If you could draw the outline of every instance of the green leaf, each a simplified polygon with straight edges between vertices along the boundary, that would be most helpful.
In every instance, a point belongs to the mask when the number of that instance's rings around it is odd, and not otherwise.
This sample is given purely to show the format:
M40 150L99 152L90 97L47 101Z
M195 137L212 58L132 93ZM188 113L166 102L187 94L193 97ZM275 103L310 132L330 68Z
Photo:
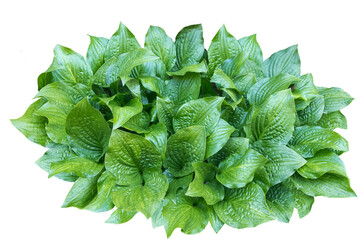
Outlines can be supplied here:
M337 198L356 197L355 192L351 189L349 181L347 177L331 174L326 174L316 179L307 179L302 177L298 174L294 174L291 178L291 182L292 181L296 187L306 194L312 196L323 196L333 198L331 197Z
M306 216L311 210L312 206L314 202L314 197L307 195L297 188L296 189L295 185L288 179L284 181L284 185L290 190L292 197L293 198L294 206L297 210L300 218L302 218Z
M175 114L174 111L174 104L170 100L159 98L156 99L156 104L157 118L158 118L160 123L164 124L169 132L171 132L173 131L172 124L172 119Z
M184 195L184 191L181 191L176 194L176 202L171 201L169 200L165 202L162 213L164 218L164 225L168 239L176 228L181 228L181 231L186 234L195 234L201 232L206 226L208 224L209 218L208 212L205 204L200 201L196 198L188 197Z
M111 198L117 208L122 208L127 211L139 211L143 213L147 218L151 217L159 205L161 201L165 196L168 185L167 177L159 170L153 170L145 169L142 176L144 183L126 186L115 186L111 194Z
M241 75L237 77L234 78L233 81L235 85L236 89L237 89L241 92L246 93L248 93L251 88L256 82L256 75L252 74L244 74L246 75Z
M47 119L45 117L34 114L47 102L43 99L40 99L35 102L31 104L22 117L15 119L11 119L11 123L26 137L31 141L35 143L39 144L45 147L47 146L51 146L53 143L48 136L45 129L47 123Z
M54 163L61 162L69 157L73 156L74 155L72 151L70 150L69 146L63 145L55 145L55 146L47 150L43 156L36 161L36 164L42 169L49 173L51 164ZM77 180L78 176L73 173L68 173L64 172L56 175L54 176L65 181L73 182Z
M173 41L170 37L166 35L165 31L160 27L154 26L150 26L146 35L145 40L145 48L149 49L157 56L158 56L165 65L167 71L172 70L170 69L174 66L176 59L175 61L176 54L175 45Z
M246 151L249 147L249 139L240 137L230 137L230 138L226 143L223 148L215 154L207 159L208 162L213 164L216 166L222 161L224 160L231 155L235 153L242 153Z
M256 34L253 34L253 35L245 37L242 38L238 40L242 50L243 51L248 53L248 58L252 61L256 63L257 65L262 66L263 62L263 56L262 51L258 43L256 38Z
M193 173L190 174L186 176L177 178L167 172L164 172L167 174L169 183L169 187L166 195L166 199L168 199L176 203L176 196L179 191L185 190L185 193L188 188L189 184L193 181L194 175Z
M155 125L150 126L150 131L149 133L145 133L145 138L153 144L157 149L161 155L163 160L165 157L165 155L167 143L167 130L165 125L161 123L158 123Z
M137 98L132 99L124 106L121 105L121 102L118 101L114 95L115 98L101 99L102 101L106 103L109 108L110 108L113 115L113 129L116 129L122 126L134 116L142 112L143 108L143 107L139 99Z
M184 28L177 34L175 42L176 50L176 70L180 70L185 67L199 63L204 53L204 44L202 26L199 24L195 25L191 25Z
M265 166L266 171L269 175L270 185L272 186L281 182L292 175L294 172L306 163L306 160L301 157L301 156L291 149L286 146L279 143L268 141L260 141L255 143L251 146L265 157L269 160L268 161Z
M295 117L295 107L292 95L290 90L283 90L272 95L268 98L260 105L255 107L254 111L252 116L250 125L244 127L246 131L248 136L252 141L261 140L265 140L277 142L286 144L290 139L292 135L294 129Z
M91 69L89 65L84 58L84 57L70 49L60 45L57 45L54 50L55 58L57 65L62 66L56 70L52 71L52 74L55 80L58 81L68 83L81 83L91 88L93 81L93 74Z
M264 193L266 193L270 187L270 181L269 174L267 172L265 167L260 167L256 172L254 176L253 181L263 189Z
M292 195L290 190L284 185L281 183L271 187L266 194L267 203L272 212L273 212L279 221L282 222L288 223L291 219L294 208L294 203Z
M93 199L86 207L85 209L95 212L103 212L111 210L114 206L111 199L111 193L115 184L115 179L108 171L104 171L100 177L97 182L97 194Z
M139 78L143 86L147 89L151 91L155 92L161 97L163 96L165 92L166 84L164 80L154 76L141 76L137 77Z
M50 164L49 173L49 178L58 174L63 173L74 174L82 178L94 177L95 176L99 174L99 173L103 168L103 164L97 163L93 161L83 158L75 156L72 156L60 162L55 162Z
M307 74L300 76L301 81L295 84L293 92L294 96L301 96L301 98L297 98L295 101L297 110L301 110L305 108L310 102L313 99L317 96L318 92L313 82L313 78L312 74Z
M263 79L265 76L262 66L257 65L256 63L248 59L245 63L241 71L243 75L250 74L254 74L258 80Z
M107 123L100 112L92 107L89 103L87 99L83 99L69 113L66 122L66 131L68 135L69 144L72 150L80 156L96 162L99 161L100 157L106 152L111 131Z
M251 149L246 150L241 152L239 151L231 155L219 164L219 172L216 176L216 179L225 186L229 188L239 188L243 187L248 183L252 181L257 170L264 166L267 161L268 160L257 152Z
M134 131L140 134L149 132L150 117L147 112L142 112L130 118L123 126L125 128L131 131Z
M204 126L192 126L190 127L182 128L170 137L168 140L166 155L164 162L164 167L172 174L176 177L186 176L194 171L192 164L196 162L200 162L204 161L206 145L205 130Z
M263 65L265 74L268 77L274 77L280 74L287 74L285 73L299 77L300 75L300 58L298 52L298 47L296 44L285 49L279 51L273 54L266 60L265 60Z
M210 76L211 76L215 69L222 63L227 59L231 58L235 56L240 52L241 48L239 43L226 29L224 25L223 25L212 40L208 50L209 66L209 70Z
M119 208L120 209L116 209L106 221L106 223L116 224L120 224L125 223L129 221L135 216L137 212L135 211L127 211L123 209Z
M222 69L225 74L231 78L233 78L241 74L245 63L248 58L248 57L247 53L241 52L240 53L231 58L227 59L221 64L220 64L219 68Z
M88 48L87 53L86 59L91 68L93 73L94 73L103 65L104 61L105 50L109 40L105 38L101 37L97 37L89 35L90 39L90 44Z
M348 144L346 140L341 136L337 133L331 130L322 128L317 126L303 126L301 127L297 127L293 133L293 137L289 143L290 147L304 157L309 158L314 156L317 151L324 149L330 149L342 152L348 151Z
M201 82L200 74L196 73L188 73L184 76L177 76L170 80L166 87L166 96L177 105L179 106L185 103L198 98L200 90Z
M96 176L88 178L78 178L70 190L62 206L64 208L71 207L75 207L81 209L85 208L91 201L96 195L97 191L97 181L99 177L99 175Z
M192 100L181 106L177 113L173 119L173 127L176 132L181 129L191 126L198 125L205 126L207 136L211 134L215 128L220 118L221 105L224 98L220 97L207 97L195 100Z
M113 34L108 43L105 52L105 54L104 58L106 61L112 57L116 57L124 53L132 51L140 48L140 46L135 37L123 23L120 23L118 30Z
M105 158L105 167L116 179L116 183L120 185L125 185L129 186L142 184L143 182L142 173L146 170L160 170L162 163L160 154L154 145L142 136L141 136L116 129L113 130L110 138L109 145Z
M221 68L217 68L214 72L213 77L212 75L211 82L214 83L215 83L219 85L223 88L232 89L236 89L236 87L234 83L230 77L226 74L224 72Z
M256 83L251 87L247 96L250 103L251 104L260 104L263 102L270 96L277 92L288 89L288 88L291 84L296 83L300 81L300 79L294 76L286 74L281 74L271 78L265 78L261 80Z
M209 212L209 220L212 227L215 232L218 233L220 231L224 224L218 216L215 211L213 207L214 206L211 206L207 205Z
M137 66L147 62L154 61L159 58L149 50L145 49L138 49L127 53L122 54L114 60L110 59L109 61L113 61L110 65L106 66L104 65L98 70L99 74L96 74L95 79L95 83L100 86L105 87L109 87L113 83L117 82L121 79L124 86L131 78L129 76L132 70Z
M225 195L224 200L214 205L214 209L216 213L223 222L228 225L235 228L239 229L249 227L254 227L262 223L270 221L274 219L274 217L271 212L267 206L266 202L265 195L261 187L254 183L251 183L242 188L234 189L225 189Z
M172 72L168 72L166 73L170 76L183 76L188 73L205 73L208 71L207 66L205 62L206 61L202 61L202 62L195 64L189 65L185 67L184 67L179 70Z
M306 125L304 124L311 125L312 125L319 121L323 114L324 106L325 106L324 101L324 97L320 95L319 95L313 99L307 107L302 110L298 111L298 115L299 119L301 125Z
M228 124L225 120L221 119L220 119L215 128L213 132L207 137L206 142L206 152L205 157L206 159L211 156L218 152L226 144L229 139L231 134L235 131L235 128Z
M327 88L319 90L319 94L323 96L324 96L325 105L324 112L327 113L334 112L346 107L347 106L355 99L351 97L351 96L340 88L333 87L331 88Z
M347 176L346 174L345 167L343 163L339 157L333 152L327 151L319 151L314 157L307 159L307 163L303 166L297 171L301 176L306 178L315 179L320 177L326 173L331 173L346 177Z
M192 197L203 197L208 205L213 205L220 201L224 198L224 187L216 180L215 175L217 170L216 167L211 164L203 162L194 162L193 167L195 172L195 176L194 180L190 183L189 187L185 195Z
M319 121L315 124L321 127L333 130L337 128L347 129L347 121L344 115L339 111L335 111L327 114L323 114Z

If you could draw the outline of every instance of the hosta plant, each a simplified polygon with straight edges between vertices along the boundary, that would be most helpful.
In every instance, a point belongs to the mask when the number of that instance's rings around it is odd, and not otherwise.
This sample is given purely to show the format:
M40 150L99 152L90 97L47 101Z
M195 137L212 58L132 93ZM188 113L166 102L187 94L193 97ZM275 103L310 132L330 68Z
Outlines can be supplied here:
M253 227L275 219L288 223L295 207L301 218L309 213L316 196L335 197L352 197L356 195L351 188L340 155L348 150L348 142L334 130L347 127L346 119L340 110L350 104L354 98L340 88L314 86L312 74L301 74L297 44L277 52L264 61L261 49L254 35L237 39L228 32L224 26L217 32L208 49L204 48L202 25L193 25L183 28L173 41L162 28L151 26L146 35L143 49L125 25L120 24L118 30L109 38L91 36L86 58L72 50L60 45L55 46L53 61L49 68L38 77L38 95L23 116L12 121L13 125L30 140L47 148L46 152L36 163L50 175L74 183L64 202L63 207L75 207L96 212L113 211L107 223L125 223L139 213L152 220L153 227L164 226L168 237L177 227L187 234L199 233L210 223L216 233L226 224L235 228Z

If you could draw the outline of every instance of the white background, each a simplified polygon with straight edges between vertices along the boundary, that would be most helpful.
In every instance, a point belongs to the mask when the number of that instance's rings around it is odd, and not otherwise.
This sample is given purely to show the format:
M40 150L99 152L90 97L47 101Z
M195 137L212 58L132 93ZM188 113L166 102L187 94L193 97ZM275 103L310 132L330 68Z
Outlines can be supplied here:
M151 221L139 214L130 222L120 225L104 224L110 212L98 214L71 208L67 209L59 208L72 184L53 178L47 180L47 174L34 164L35 160L41 156L46 149L30 142L10 124L9 118L16 118L23 114L37 92L37 76L49 66L53 57L52 49L58 43L85 55L89 41L87 34L106 37L110 37L116 30L121 20L136 35L139 42L143 44L146 31L150 24L160 26L173 38L182 27L196 23L203 23L205 46L208 47L212 38L220 27L225 24L229 32L238 38L256 33L265 58L276 51L298 43L302 66L302 73L312 72L317 85L329 87L338 85L357 99L342 112L348 117L348 130L338 131L350 142L350 152L342 155L354 190L360 195L360 90L359 77L360 59L360 18L358 1L314 1L250 1L228 1L224 0L212 1L183 0L173 1L77 1L73 0L51 1L9 1L0 2L0 42L1 120L0 209L0 239L55 239L165 239L164 228L151 229ZM359 198L343 199L331 199L318 197L315 202L312 212L306 217L300 220L295 211L293 219L288 225L274 221L254 228L240 230L224 227L217 236L209 225L202 233L193 236L183 235L178 228L170 239L274 239L278 240L297 239L360 239L360 202Z

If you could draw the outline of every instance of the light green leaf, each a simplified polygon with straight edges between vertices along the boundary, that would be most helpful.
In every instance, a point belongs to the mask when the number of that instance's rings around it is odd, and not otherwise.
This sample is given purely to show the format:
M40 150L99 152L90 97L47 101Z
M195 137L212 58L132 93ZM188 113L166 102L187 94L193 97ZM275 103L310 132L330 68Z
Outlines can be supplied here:
M256 82L256 75L252 74L244 74L246 75L241 75L237 77L234 78L233 81L235 85L236 89L237 89L241 92L246 93L248 93L251 88Z
M166 173L168 177L169 185L169 187L166 195L166 199L168 199L176 203L176 196L179 191L184 190L186 191L188 188L189 184L193 181L194 175L193 173L183 177L175 177L167 172Z
M222 63L227 59L231 58L235 56L240 52L241 48L239 43L226 29L224 25L223 25L212 40L208 50L209 67L209 71L210 75L211 76L215 69Z
M262 51L258 43L256 38L256 34L253 34L253 35L245 37L242 38L238 40L242 50L243 51L248 53L248 58L257 64L257 65L262 66L263 62L263 56Z
M309 158L314 156L317 151L324 149L330 149L342 152L348 151L348 144L346 140L341 136L337 133L331 130L322 128L317 126L303 126L301 127L297 127L293 133L293 137L289 143L290 147L304 157Z
M135 216L137 212L135 211L127 211L123 209L119 208L120 209L116 209L106 221L106 223L116 224L120 224L125 223L129 221Z
M331 88L326 88L319 90L319 94L324 96L325 105L324 112L327 113L334 112L346 107L347 106L355 99L351 97L351 96L340 88L333 87Z
M51 146L53 143L48 136L45 129L47 123L47 119L45 117L36 115L36 111L42 107L47 101L43 99L40 99L35 102L31 104L22 117L15 119L11 119L11 123L26 137L31 141L35 143L39 144L45 147L47 146Z
M243 52L240 52L240 53L231 58L227 59L222 63L220 64L219 68L222 69L225 74L231 78L233 78L241 74L245 63L248 58L248 54Z
M262 66L257 65L256 63L248 59L245 63L242 69L241 74L245 75L248 74L254 74L258 80L263 79L265 76Z
M235 153L242 153L246 151L249 147L249 139L240 137L230 137L230 138L221 150L216 153L216 154L212 156L207 159L208 162L213 164L216 166L222 161L223 161L231 155Z
M147 112L142 112L130 118L123 126L125 128L131 131L134 131L140 134L149 132L150 117Z
M267 172L265 167L260 167L256 172L254 176L253 181L263 189L264 193L266 193L270 187L270 181L269 174Z
M146 35L145 40L145 48L149 49L157 56L158 56L165 65L167 71L171 70L171 69L174 65L176 60L175 59L176 56L175 45L172 39L166 35L165 31L160 27L154 26L150 26Z
M228 225L235 228L239 229L249 227L254 227L262 223L270 221L274 219L274 217L271 212L267 206L266 202L265 195L261 187L254 183L250 183L243 188L233 189L225 189L225 195L224 200L214 205L214 209L216 213L223 222Z
M337 198L356 197L355 192L351 189L349 181L347 177L331 174L326 174L316 179L307 179L302 177L298 174L294 174L291 178L291 180L297 188L306 194L312 196L323 196L333 198L331 197Z
M325 104L324 103L324 97L320 95L319 95L313 99L307 107L302 110L298 111L298 115L299 119L301 125L306 125L304 124L311 125L312 125L316 123L322 117Z
M164 225L168 239L176 228L181 228L181 231L186 234L195 234L201 232L206 226L208 224L209 218L208 212L205 204L200 201L196 198L188 197L184 195L185 191L179 191L176 195L176 200L175 202L168 200L165 202L162 213L164 218Z
M159 122L164 124L169 132L173 132L172 123L172 119L175 114L174 111L174 103L167 99L158 98L158 96L156 100L156 105L157 117L159 120Z
M93 74L91 69L89 65L84 58L84 57L70 49L60 45L57 45L54 50L55 58L58 66L63 66L51 72L55 80L58 81L68 83L81 83L91 88L93 81Z
M163 207L165 200L162 200L158 207L155 211L151 217L152 225L153 228L159 227L164 225L164 222L162 213Z
M284 181L284 185L290 190L293 200L294 204L294 206L297 210L300 218L302 218L306 216L311 210L312 206L314 202L314 197L307 195L297 188L295 186L290 180L291 179L288 179Z
M99 69L100 72L98 76L94 76L98 79L96 81L97 85L104 87L109 87L113 83L117 82L121 79L124 86L131 78L129 76L133 68L144 63L157 60L159 58L150 51L151 50L145 49L138 49L127 53L122 54L116 58L116 60L109 66L107 66L106 70Z
M285 49L279 51L271 55L268 59L264 61L264 66L263 64L265 75L268 77L274 77L280 74L287 74L285 73L299 77L300 75L300 58L298 52L298 47L296 44Z
M207 136L211 134L215 128L220 118L221 110L221 105L224 98L220 97L207 97L195 100L192 100L181 106L177 113L173 119L173 127L176 133L180 129L185 128L191 126L198 125L205 126Z
M184 28L177 34L175 42L176 48L176 70L180 70L185 67L199 63L204 53L204 44L202 27L199 23L198 25L191 25Z
M124 53L132 51L140 48L140 46L135 37L123 23L120 23L118 30L113 34L108 43L106 49L104 58L106 61L112 57L116 57Z
M213 205L220 201L224 198L224 187L216 180L215 176L217 170L215 166L209 163L201 162L194 162L193 167L195 172L195 176L194 180L190 183L189 187L185 195L193 197L203 197L208 205Z
M87 206L96 195L97 191L97 181L100 175L98 175L93 177L87 178L78 178L70 190L62 206L64 208L71 207L75 207L81 209L82 209Z
M331 173L346 177L347 176L346 174L345 167L341 159L333 152L328 151L324 150L326 151L321 151L317 153L314 157L307 159L307 163L303 166L297 171L301 176L306 178L315 179L320 177L326 173Z
M294 203L293 198L291 192L286 186L281 183L280 183L276 185L275 185L270 188L266 194L267 203L272 212L273 212L279 221L282 222L288 223L291 219L294 208Z
M199 96L200 89L201 83L201 78L199 73L188 73L184 76L177 76L171 79L168 83L166 87L166 96L177 105L179 106L191 100L197 99Z
M227 142L229 140L230 136L235 130L235 128L228 124L225 120L221 119L220 119L215 128L213 132L207 137L206 142L206 153L205 157L206 159L211 156L218 152Z
M134 98L129 101L125 106L122 106L120 102L116 98L108 99L101 99L102 101L106 103L109 108L111 109L113 116L113 129L116 129L122 126L130 119L134 116L142 112L143 108L142 104L138 98Z
M91 202L87 205L85 209L95 212L103 212L111 210L114 206L111 199L111 193L113 188L115 184L115 179L108 171L104 171L100 177L97 182L97 194Z
M164 167L172 174L176 177L186 176L194 171L192 164L196 162L200 162L204 161L206 145L205 128L202 126L192 126L190 127L182 128L170 137L168 141L165 160L164 161Z
M69 144L71 148L76 154L80 156L96 162L99 161L100 157L106 152L111 131L107 123L100 112L92 107L89 103L87 99L83 99L69 113L66 122L66 131L68 135Z
M270 96L277 92L288 89L288 88L291 84L296 83L300 81L300 79L294 76L286 74L281 74L271 78L265 78L261 80L256 83L251 87L247 96L250 103L251 104L260 104L263 102Z
M56 175L61 173L74 174L82 178L94 177L95 176L99 174L99 173L103 168L103 164L97 163L93 161L83 158L77 156L73 156L58 162L54 162L50 164L49 173L49 178Z
M74 108L77 103L84 98L93 95L93 92L83 84L70 84L58 82L55 82L47 85L39 91L35 98L41 97L45 97L51 105L54 105L60 108L67 113Z
M57 143L62 144L68 144L67 134L65 128L68 111L64 110L60 107L56 105L51 104L47 101L43 106L34 113L35 115L42 116L47 118L47 123L45 127L47 134L51 140Z
M268 160L257 152L251 149L247 149L246 151L234 153L227 158L219 164L219 172L216 176L216 179L225 186L229 188L239 188L243 187L248 183L252 181L257 170L264 166L267 161Z
M113 58L108 59L96 72L94 75L94 85L97 85L101 87L109 87L110 84L107 83L107 79L109 78L110 73L112 70L117 59L116 57L111 57Z
M268 98L260 105L255 107L254 111L252 116L250 125L245 126L245 128L247 135L252 141L261 140L267 140L286 144L290 139L294 130L295 116L295 107L292 95L290 90L283 90L272 95Z
M313 82L313 78L312 74L307 74L300 76L301 81L295 84L293 92L293 96L297 96L295 101L296 107L297 110L301 110L305 108L310 102L313 99L317 96L318 92Z
M139 211L143 213L147 218L151 217L157 208L164 197L165 196L168 185L167 177L160 170L153 170L145 169L142 176L144 182L139 184L126 186L115 186L111 194L111 198L117 208L122 208L127 211Z
M211 79L211 82L215 83L219 85L223 88L232 89L236 89L236 87L234 83L230 77L226 74L224 72L221 68L217 68L214 72L214 73Z
M90 44L87 51L86 59L91 68L93 73L94 73L103 65L104 61L105 50L109 40L105 38L101 37L97 37L89 35L90 39Z
M207 205L209 212L209 220L212 227L215 232L218 233L220 231L224 224L218 216L215 211L213 207L214 206L211 206Z
M208 71L207 66L205 62L206 61L202 61L202 62L195 64L189 65L185 67L184 67L179 70L172 72L168 72L166 73L170 76L183 76L188 73L205 73Z
M151 91L155 92L161 97L164 95L166 87L166 84L164 80L154 76L141 76L137 77L139 78L143 86L147 89Z
M335 111L327 114L323 114L319 121L315 124L321 127L333 130L337 128L347 129L347 121L344 115L339 111Z
M36 161L36 164L42 169L49 173L50 171L50 165L53 163L60 162L68 158L69 157L74 155L74 153L70 150L69 146L63 145L55 145L55 146L47 150L43 156ZM72 182L76 181L78 178L78 176L72 173L69 174L64 172L65 173L56 174L58 175L54 176L65 181Z
M162 162L161 159L161 155L153 144L143 137L138 135L129 133L121 130L116 129L113 130L110 138L109 147L105 157L105 167L116 179L116 183L120 185L138 185L143 183L142 173L145 169L150 170L157 170L161 169Z
M294 172L306 163L306 160L301 157L301 156L291 149L286 146L279 143L268 141L259 141L254 143L252 147L265 157L269 160L268 161L265 166L266 171L269 175L270 185L272 186L281 182L292 175Z
M150 127L150 131L149 133L145 133L145 138L153 144L157 149L161 155L163 160L165 158L165 154L167 143L167 130L165 125L161 123L156 123L158 124L152 125Z

